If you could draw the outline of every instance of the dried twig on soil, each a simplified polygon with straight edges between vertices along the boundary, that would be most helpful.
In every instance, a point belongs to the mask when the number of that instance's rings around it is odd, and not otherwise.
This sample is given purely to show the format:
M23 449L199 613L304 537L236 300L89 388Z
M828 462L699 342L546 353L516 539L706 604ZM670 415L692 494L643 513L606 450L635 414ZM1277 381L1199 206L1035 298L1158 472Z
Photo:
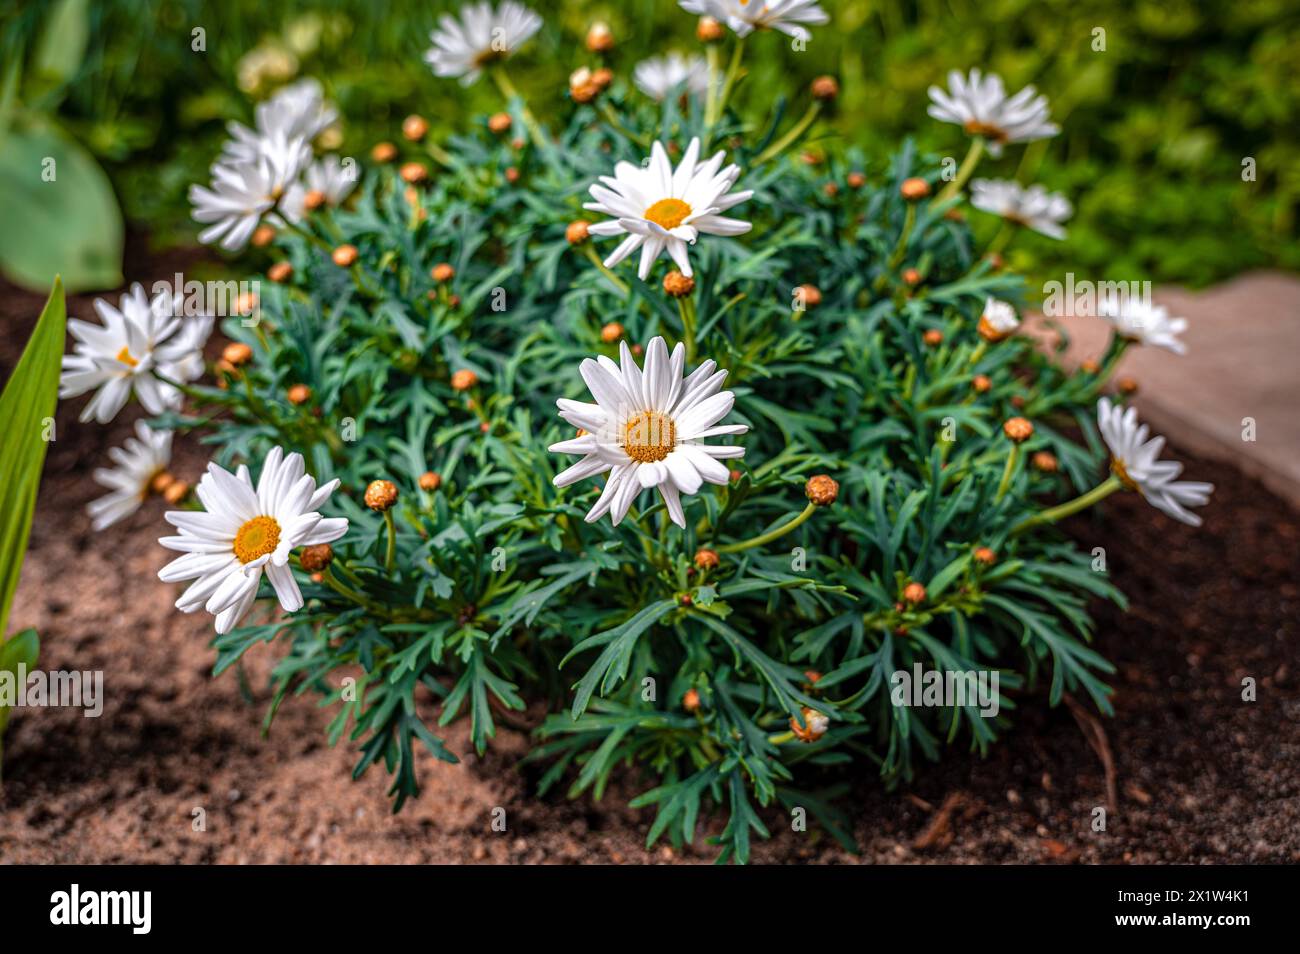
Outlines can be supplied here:
M1063 698L1088 742L1101 760L1105 775L1107 812L1114 814L1117 809L1117 775L1107 736L1101 722L1069 693L1064 693Z

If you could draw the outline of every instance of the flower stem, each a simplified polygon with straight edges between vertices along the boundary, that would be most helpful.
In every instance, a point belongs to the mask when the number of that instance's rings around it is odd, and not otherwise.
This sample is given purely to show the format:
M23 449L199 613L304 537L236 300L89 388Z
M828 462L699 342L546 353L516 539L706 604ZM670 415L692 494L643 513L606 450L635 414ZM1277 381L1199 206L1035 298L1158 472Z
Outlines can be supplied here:
M744 41L739 36L736 40L731 59L720 90L714 99L712 112L706 112L703 142L705 148L701 151L706 153L714 127L718 123L725 108L733 87L740 73Z
M541 151L546 151L547 144L537 121L528 106L525 100L518 92L509 78L503 65L490 70L493 79L504 97L509 101L517 99L520 103L520 112L534 145Z
M385 558L385 565L386 571L390 576L394 573L395 567L396 545L396 530L394 518L390 509L384 511L384 517L387 529L387 542Z
M766 533L748 540L716 547L716 552L723 553L733 553L756 547L765 545L789 533L808 520L812 513L817 509L815 504L810 502L801 513L786 523Z
M584 253L625 298L629 296L630 292L629 286L606 266L596 253L590 244L584 243L583 248Z
M1020 453L1020 443L1013 443L1009 452L1001 479L995 497L995 502L1002 500L1008 490L1018 462Z
M823 104L821 100L813 100L803 117L783 136L769 147L753 161L751 165L755 167L778 157L788 148L800 139L817 118L820 113Z
M1015 235L1018 228L1018 224L1009 219L1004 219L1003 224L998 232L991 241L986 251L986 255L1000 254Z
M972 139L969 150L958 170L955 179L946 186L935 199L932 205L936 205L946 201L958 194L973 173L984 151L985 141L983 137L977 136Z
M1098 486L1074 499L1042 511L1021 521L1011 531L1011 536L1016 536L1033 526L1045 523L1054 523L1091 506L1123 487L1118 477L1111 475Z
M683 328L683 340L685 347L685 362L688 367L695 361L696 346L695 334L696 330L696 311L694 301L689 296L677 299L678 306Z
M651 144L650 137L635 133L625 127L616 114L609 102L601 99L598 108L608 124L621 135L644 148L649 148Z

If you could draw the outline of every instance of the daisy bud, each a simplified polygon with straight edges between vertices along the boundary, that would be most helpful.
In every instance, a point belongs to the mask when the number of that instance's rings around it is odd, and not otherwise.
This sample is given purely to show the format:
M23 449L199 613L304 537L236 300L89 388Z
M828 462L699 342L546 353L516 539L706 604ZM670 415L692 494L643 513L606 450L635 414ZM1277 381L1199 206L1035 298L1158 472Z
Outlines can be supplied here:
M423 139L427 133L429 127L427 121L422 117L414 114L407 117L402 124L402 132L404 137L413 142L417 142Z
M490 422L485 421L480 423L479 429L482 434L489 434L492 426Z
M494 134L501 135L510 129L512 122L510 115L504 112L499 112L490 116L487 123L490 131Z
M592 102L599 95L600 89L594 84L589 82L578 86L570 86L569 92L573 101L580 104L584 104Z
M588 50L594 53L604 53L612 50L615 44L614 36L608 24L602 21L597 21L591 25L587 33L585 42Z
M326 197L324 193L318 190L311 190L306 192L303 198L303 206L305 210L312 211L317 210L326 203Z
M453 373L451 377L451 386L454 390L461 391L465 391L475 386L478 382L477 374L473 370L467 369L460 369Z
M975 549L973 553L973 559L978 563L986 566L991 565L996 561L996 553L989 547L982 546Z
M741 479L743 475L741 471L734 469L729 469L729 480L732 482L737 482Z
M449 299L449 305L454 308L459 306L461 302L460 296L456 295L451 295Z
M439 474L429 471L421 475L418 482L420 489L427 492L434 492L438 490L441 484L441 478Z
M804 675L806 680L805 689L810 691L814 689L816 684L823 676L820 672L813 670L805 670Z
M251 315L256 308L259 302L258 296L254 293L248 292L237 297L234 306L236 315L243 316Z
M803 151L800 156L801 161L805 164L811 166L819 165L822 161L822 157L817 153L810 151Z
M371 158L378 163L388 163L393 161L398 155L397 147L393 143L384 141L377 144L371 149Z
M218 376L218 386L223 389L227 386L226 377L238 377L238 369L233 365L224 359L218 361L213 368Z
M395 484L390 481L381 479L373 481L368 485L364 494L364 502L370 509L380 512L388 511L398 500L398 489Z
M612 83L615 76L610 69L602 67L592 72L591 77L591 83L597 87L597 89L602 91L608 88Z
M356 262L358 255L358 250L354 245L348 244L344 244L334 249L331 256L334 263L340 267L349 267Z
M265 247L271 243L274 239L277 231L270 225L263 224L258 226L255 230L251 238L251 244L255 247Z
M1134 378L1125 377L1118 380L1117 385L1118 390L1123 394L1135 394L1138 390L1138 384Z
M311 391L309 387L303 384L295 384L288 389L287 394L287 398L293 405L301 405L306 403L311 397Z
M991 268L995 271L1003 269L1004 262L1003 258L999 253L993 252L984 257L990 264Z
M169 504L174 506L180 504L188 495L190 491L190 487L188 483L178 480L172 480L162 492L163 499Z
M696 551L694 558L694 563L697 568L701 570L706 570L715 568L719 565L720 559L718 553L712 549L702 548Z
M824 194L829 198L834 198L838 196L839 192L839 188L837 184L833 182L828 182L823 187Z
M1011 405L1019 410L1024 408L1026 401L1023 395L1016 395L1011 398Z
M853 189L860 189L866 184L866 178L864 174L857 171L849 173L846 179L847 185Z
M923 338L926 345L933 346L937 346L942 343L943 337L942 332L936 329L929 329L924 333Z
M926 599L926 589L920 582L911 582L903 589L903 598L905 602L915 605L919 604Z
M517 137L512 139L510 144L512 149L519 151L525 148L526 142L522 137Z
M834 77L826 75L815 78L811 85L811 91L814 98L823 101L832 101L836 99L839 93L839 84Z
M322 571L334 560L334 553L330 544L319 544L305 547L300 551L300 564L303 570L314 573Z
M1085 359L1080 366L1081 370L1088 374L1097 374L1100 368L1098 362L1092 359Z
M222 352L222 360L235 367L248 363L253 358L253 349L248 345L241 342L234 342L225 346Z
M900 187L901 194L907 201L917 201L928 196L930 192L930 186L927 180L917 177L905 179Z
M720 41L724 35L724 30L720 21L710 16L704 16L698 21L696 33L699 40L704 43L710 43Z
M1033 435L1034 430L1033 423L1022 417L1013 417L1006 421L1003 426L1004 434L1015 443L1022 443Z
M454 277L455 273L454 267L448 263L440 263L431 269L431 277L435 282L442 283L449 281Z
M1058 461L1054 454L1047 451L1039 451L1032 455L1031 463L1034 468L1044 473L1055 473L1058 469Z
M427 169L421 164L417 162L410 162L402 165L399 172L402 179L408 183L413 184L425 181L428 177Z
M314 572L309 574L309 578L312 582L319 583L323 582L324 576L322 572Z
M796 718L792 717L790 721L791 731L800 741L808 743L814 742L825 734L829 727L829 720L827 716L811 708L803 707L802 712L803 725L801 726Z
M674 269L668 272L663 279L663 289L670 296L676 298L682 298L691 294L695 286L694 278L686 276L678 270Z
M284 283L290 280L293 273L293 267L288 261L281 261L274 264L268 269L267 276L270 281L278 283Z
M796 287L795 292L796 300L806 308L814 308L818 306L822 303L823 297L822 293L817 286L810 284L804 284Z
M589 223L582 220L576 220L568 224L566 231L566 239L570 245L577 245L587 240L589 236Z
M922 279L921 273L915 268L908 268L903 271L901 276L904 283L909 286L914 287L920 283Z
M623 325L617 322L612 322L604 325L601 330L601 338L603 342L609 344L614 343L622 339L625 335L625 329Z
M834 503L838 496L839 486L837 482L828 475L822 474L810 477L806 483L805 488L806 497L817 506L828 506Z
M168 471L161 471L155 475L150 481L148 485L149 491L156 494L161 494L176 480Z
M980 374L975 376L972 380L972 388L978 393L986 393L991 389L992 385L991 379L988 376Z
M700 695L696 689L691 688L684 693L682 699L682 706L684 710L691 713L696 712L700 708L701 702Z
M949 221L961 223L966 221L966 215L959 209L953 208L947 210L944 214L944 218Z
M505 169L505 178L508 184L513 184L517 183L520 177L520 172L516 167L512 166Z
M678 600L679 605L685 607L689 607L693 605L693 599L689 593L683 593L679 595Z

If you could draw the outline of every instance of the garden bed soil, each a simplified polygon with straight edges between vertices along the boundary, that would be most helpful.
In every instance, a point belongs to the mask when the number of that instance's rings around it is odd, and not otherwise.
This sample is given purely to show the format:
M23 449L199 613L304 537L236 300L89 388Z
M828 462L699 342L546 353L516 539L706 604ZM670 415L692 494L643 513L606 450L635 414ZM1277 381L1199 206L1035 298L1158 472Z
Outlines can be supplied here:
M36 626L43 640L42 669L103 670L106 700L100 719L66 708L16 712L5 745L5 779L0 795L0 861L17 863L658 862L711 860L716 848L644 848L652 811L627 809L626 800L652 783L624 773L600 802L533 795L538 769L517 764L531 746L526 731L504 725L484 758L473 755L464 722L448 730L459 766L421 757L422 796L393 817L381 768L352 783L353 749L327 746L323 730L331 715L307 695L285 701L268 736L261 729L277 647L261 645L248 654L244 685L233 670L212 680L211 618L173 610L174 588L158 581L162 503L153 501L124 524L93 534L83 508L100 491L88 475L131 430L125 414L109 427L78 424L78 400L61 406L10 630ZM853 856L815 827L797 834L778 809L762 813L774 838L755 842L754 861L774 863L1035 863L1300 862L1300 518L1282 501L1229 466L1190 459L1187 474L1218 485L1200 531L1171 521L1130 493L1110 499L1101 514L1075 518L1065 529L1084 547L1104 546L1113 576L1133 601L1129 614L1097 604L1098 650L1117 664L1114 718L1098 720L1064 706L1048 709L1042 690L1020 701L1012 731L984 759L958 746L909 785L888 793L865 765L849 777L851 792L842 802L862 852ZM0 284L0 365L8 376L44 298ZM137 240L128 254L127 274L169 276L192 260L183 255L148 258ZM183 479L197 479L206 458L194 442L181 441L175 470ZM1114 797L1104 834L1092 831L1094 808L1106 805ZM91 296L70 299L71 314L91 317ZM509 831L493 832L492 812L504 807ZM1257 702L1241 700L1246 676L1257 682ZM195 831L195 808L204 810L205 830ZM534 725L543 713L534 705L524 719Z

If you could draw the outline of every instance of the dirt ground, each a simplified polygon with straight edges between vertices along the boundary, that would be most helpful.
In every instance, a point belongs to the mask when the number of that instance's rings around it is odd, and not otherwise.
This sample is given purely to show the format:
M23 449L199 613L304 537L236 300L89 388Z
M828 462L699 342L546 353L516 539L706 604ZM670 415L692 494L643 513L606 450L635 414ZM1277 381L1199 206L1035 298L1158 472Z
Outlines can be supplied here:
M452 727L449 744L464 758L456 767L424 758L422 797L392 817L382 769L352 783L353 750L325 744L326 713L309 696L286 701L268 738L260 734L276 647L258 647L248 655L249 700L232 670L212 680L211 618L173 610L174 588L155 579L168 555L155 543L163 525L158 501L103 534L92 534L83 506L99 492L88 473L130 432L125 415L108 428L77 423L75 401L59 408L58 439L50 450L28 557L9 628L37 626L43 641L42 669L104 670L106 708L97 720L66 708L16 712L6 741L5 778L0 794L0 861L13 863L700 862L717 852L702 842L681 852L643 846L652 812L627 809L626 799L650 785L628 776L599 802L532 795L537 770L516 768L529 746L526 734L504 727L484 759L474 757L462 727ZM1068 707L1048 710L1042 697L1021 700L1014 730L984 759L957 748L906 788L890 793L864 768L844 803L863 853L851 856L823 833L794 833L779 810L763 816L774 838L755 843L754 861L767 863L1300 862L1300 517L1261 486L1225 466L1190 460L1188 476L1218 485L1201 531L1168 520L1131 494L1110 500L1102 516L1078 518L1066 529L1085 546L1105 546L1114 577L1133 600L1130 614L1098 605L1099 650L1118 665L1115 718L1103 722L1116 800L1104 834L1091 831L1092 810L1107 803L1106 763ZM0 365L7 377L42 301L0 282ZM169 276L181 261L155 258L146 271L138 246L128 258L127 274ZM188 441L173 468L183 479L197 478L206 457ZM1241 681L1250 675L1258 684L1258 702L1241 701ZM509 831L492 832L491 813L504 807ZM73 298L71 313L90 318L90 298ZM206 831L192 830L196 807L206 814Z

